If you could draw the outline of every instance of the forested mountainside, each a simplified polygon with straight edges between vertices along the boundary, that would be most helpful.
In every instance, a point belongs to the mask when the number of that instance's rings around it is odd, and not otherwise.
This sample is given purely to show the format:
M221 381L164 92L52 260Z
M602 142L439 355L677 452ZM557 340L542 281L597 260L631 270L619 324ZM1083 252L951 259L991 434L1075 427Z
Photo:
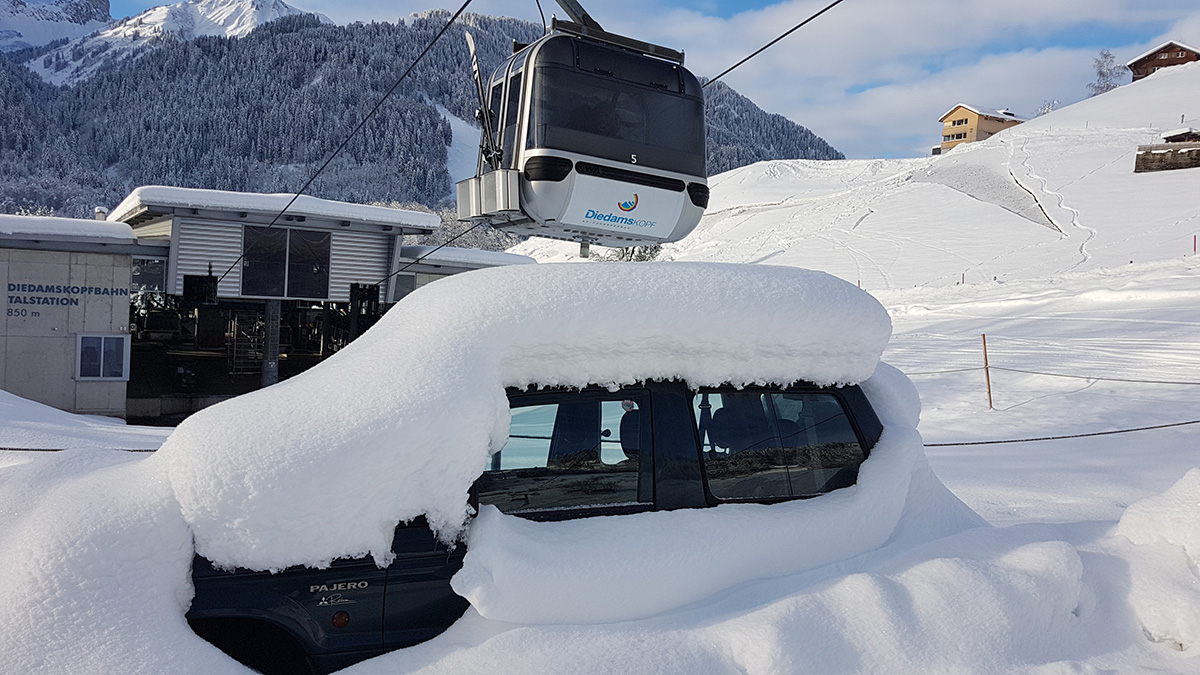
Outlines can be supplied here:
M42 207L63 215L86 216L94 205L114 205L135 186L149 184L270 192L295 191L358 123L444 24L449 14L439 10L412 17L403 23L324 25L312 15L284 17L240 38L209 37L169 44L70 87L51 87L15 60L0 61L0 213ZM543 33L539 25L507 18L464 14L308 192L316 196L358 202L417 202L435 207L445 203L452 191L445 161L452 131L436 106L464 119L472 119L476 101L463 30L474 34L483 68L489 72L511 49L512 40L527 42ZM842 158L841 154L807 130L779 116L767 114L719 82L708 90L709 173L716 173L766 158Z

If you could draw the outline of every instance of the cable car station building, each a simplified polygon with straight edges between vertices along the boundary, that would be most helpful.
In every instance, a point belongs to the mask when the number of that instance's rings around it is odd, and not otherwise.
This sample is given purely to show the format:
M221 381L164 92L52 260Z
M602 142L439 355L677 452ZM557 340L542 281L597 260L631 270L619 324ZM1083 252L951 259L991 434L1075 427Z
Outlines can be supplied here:
M79 413L125 416L131 345L129 322L131 261L132 257L165 255L166 249L155 244L141 245L127 224L65 218L0 215L0 280L6 289L0 300L0 389L58 408Z
M442 276L484 267L534 262L524 256L464 249L403 246L403 235L427 235L441 222L434 214L346 203L301 196L276 220L292 196L150 186L136 189L102 221L0 215L0 276L6 284L0 340L0 388L68 411L111 415L145 422L161 419L174 422L207 405L275 382L311 367L365 331L389 306L414 289Z

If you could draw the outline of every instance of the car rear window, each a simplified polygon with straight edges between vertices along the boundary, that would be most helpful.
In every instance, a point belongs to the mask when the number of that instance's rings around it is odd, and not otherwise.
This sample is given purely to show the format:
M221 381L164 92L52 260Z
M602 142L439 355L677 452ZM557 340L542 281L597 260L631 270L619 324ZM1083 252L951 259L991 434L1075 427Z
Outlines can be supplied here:
M503 512L516 514L649 505L652 500L652 479L642 458L642 449L649 456L650 432L648 394L641 390L610 393L584 392L563 392L552 398L541 396L515 400L510 405L510 435L504 447L490 458L489 466L477 483L479 503L494 505Z
M710 495L720 500L765 500L811 496L854 484L865 454L839 397L829 393L725 389L701 391L694 395L693 404L698 435L702 442L701 454Z

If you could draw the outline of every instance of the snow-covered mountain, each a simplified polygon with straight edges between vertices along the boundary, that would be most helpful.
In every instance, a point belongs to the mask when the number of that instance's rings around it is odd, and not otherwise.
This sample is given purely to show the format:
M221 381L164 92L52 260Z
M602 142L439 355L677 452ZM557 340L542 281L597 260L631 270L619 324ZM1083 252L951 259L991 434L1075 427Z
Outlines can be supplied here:
M984 142L964 144L941 156L898 160L768 161L741 168L710 178L711 202L704 218L690 237L664 248L659 259L780 264L824 270L870 290L1001 282L1176 258L1193 252L1193 237L1200 228L1200 168L1134 174L1137 145L1159 142L1161 132L1187 126L1200 127L1200 63L1163 69L1152 76L1013 127ZM578 256L578 246L532 239L515 250L545 260Z
M78 38L89 34L103 27L111 21L108 0L0 0L0 52L4 52L40 46L61 38Z
M101 70L114 67L123 60L138 57L149 50L174 40L189 41L201 36L241 37L248 34L259 25L282 17L307 13L278 0L188 0L177 4L154 7L135 16L116 21L89 35L72 41L25 65L51 84L72 84L90 77ZM328 17L318 14L322 23L333 23Z

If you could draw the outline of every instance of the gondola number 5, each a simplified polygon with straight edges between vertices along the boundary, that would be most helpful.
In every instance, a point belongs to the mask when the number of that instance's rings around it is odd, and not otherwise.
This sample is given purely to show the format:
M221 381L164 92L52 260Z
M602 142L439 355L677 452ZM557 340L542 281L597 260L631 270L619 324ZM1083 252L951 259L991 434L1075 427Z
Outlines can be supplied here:
M637 162L637 155L635 154L631 154L631 163L636 164Z

